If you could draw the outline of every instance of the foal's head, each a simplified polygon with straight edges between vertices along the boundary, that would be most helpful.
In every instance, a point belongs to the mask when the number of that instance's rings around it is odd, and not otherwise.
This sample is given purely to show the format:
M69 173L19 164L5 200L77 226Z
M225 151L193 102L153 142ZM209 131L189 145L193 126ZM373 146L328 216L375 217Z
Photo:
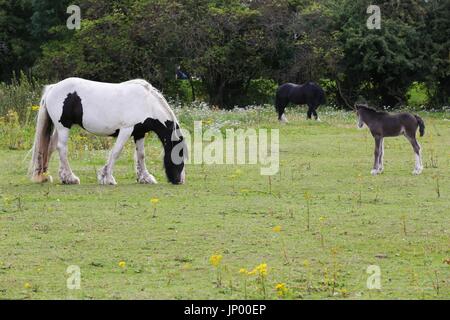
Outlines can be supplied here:
M356 104L355 106L357 117L357 124L358 128L362 128L364 125L364 114L368 113L369 112L374 112L374 110L370 108L366 105L360 104Z

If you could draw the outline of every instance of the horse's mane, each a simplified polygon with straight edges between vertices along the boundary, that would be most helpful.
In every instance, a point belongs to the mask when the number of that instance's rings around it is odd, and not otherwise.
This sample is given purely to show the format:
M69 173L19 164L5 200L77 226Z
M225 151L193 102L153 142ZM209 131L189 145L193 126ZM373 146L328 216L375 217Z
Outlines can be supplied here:
M361 105L356 105L357 110L358 109L362 109L371 113L376 114L386 114L388 113L384 111L380 111L370 107L366 105L363 105L359 104Z
M135 79L126 82L124 83L129 83L141 85L142 86L147 90L155 95L166 110L168 112L174 123L174 129L176 129L176 124L178 124L178 121L173 111L170 107L168 103L159 90L154 87L148 82L146 80L140 79Z

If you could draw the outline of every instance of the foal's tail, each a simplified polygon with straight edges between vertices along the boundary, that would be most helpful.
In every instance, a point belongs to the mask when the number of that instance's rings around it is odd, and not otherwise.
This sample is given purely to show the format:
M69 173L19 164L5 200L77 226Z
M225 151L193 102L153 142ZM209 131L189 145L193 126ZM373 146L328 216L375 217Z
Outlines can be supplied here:
M51 181L51 177L47 175L48 164L49 160L49 152L50 140L53 128L53 123L48 113L46 103L46 98L51 86L46 86L43 92L37 119L35 138L32 150L32 158L29 167L28 174L33 182L42 183L42 182Z
M424 122L419 116L415 115L416 120L418 121L420 136L423 136L425 132L425 126Z

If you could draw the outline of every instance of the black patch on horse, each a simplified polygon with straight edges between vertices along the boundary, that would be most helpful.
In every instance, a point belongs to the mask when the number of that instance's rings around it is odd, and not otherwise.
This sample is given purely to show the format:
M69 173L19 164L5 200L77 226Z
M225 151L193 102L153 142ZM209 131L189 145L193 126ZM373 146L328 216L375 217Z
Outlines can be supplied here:
M69 93L64 101L62 110L62 114L59 122L65 127L71 129L72 125L77 124L83 128L82 121L83 115L83 111L81 99L78 95L76 91L72 93Z
M132 133L135 142L145 137L145 134L150 131L155 132L163 145L164 151L164 165L167 177L170 182L177 185L181 180L181 176L184 166L184 162L180 164L174 163L171 156L172 149L180 143L185 143L183 136L177 141L172 141L172 135L174 130L179 128L178 124L174 124L174 121L166 120L164 124L158 120L151 118L147 118L144 122L136 124ZM185 148L181 148L180 153L180 157L184 157L183 150Z
M118 137L119 133L120 133L120 129L118 129L112 134L108 136L113 137Z

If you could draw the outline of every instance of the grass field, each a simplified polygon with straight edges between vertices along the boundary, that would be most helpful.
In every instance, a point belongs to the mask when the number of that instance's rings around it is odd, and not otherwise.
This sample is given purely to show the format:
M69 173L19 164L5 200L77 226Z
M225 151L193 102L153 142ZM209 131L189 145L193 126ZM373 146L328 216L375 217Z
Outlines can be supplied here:
M50 170L57 183L40 185L31 184L26 175L26 151L3 148L0 152L0 298L39 299L301 299L432 299L448 299L450 295L450 113L421 113L426 123L426 135L418 140L422 144L425 168L421 176L412 176L414 159L411 147L404 137L386 139L385 145L385 173L372 178L370 171L373 159L373 140L367 129L357 130L354 114L321 109L321 123L305 120L304 109L288 111L289 125L278 125L273 108L254 108L247 111L224 112L199 109L177 111L185 128L189 130L193 120L206 120L211 126L228 127L276 128L280 130L280 172L270 179L259 174L259 166L231 165L188 165L186 185L170 186L165 179L160 157L161 147L154 136L147 140L147 166L161 183L151 186L135 184L132 153L133 146L130 141L115 170L116 186L99 186L94 172L104 164L107 151L84 147L81 130L73 133L70 154L72 169L82 179L79 186L59 185L57 157L53 157ZM381 289L369 290L366 285L368 265L378 265L381 271ZM81 290L69 290L65 284L69 276L65 270L71 265L79 266L81 273ZM244 274L242 269L252 270L265 262L268 273ZM214 255L222 256L216 267L209 258ZM160 199L158 203L151 203L150 198Z

